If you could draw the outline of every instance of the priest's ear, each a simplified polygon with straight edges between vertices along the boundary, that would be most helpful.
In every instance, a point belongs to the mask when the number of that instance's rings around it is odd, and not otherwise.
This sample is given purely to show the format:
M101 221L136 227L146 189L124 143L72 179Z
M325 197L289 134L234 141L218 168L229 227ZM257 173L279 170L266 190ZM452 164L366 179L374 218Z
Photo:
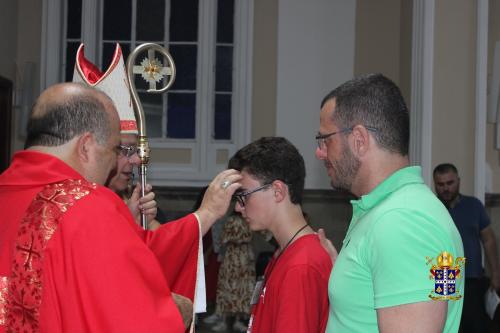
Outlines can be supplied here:
M84 162L88 162L92 160L92 155L91 157L92 152L95 148L94 149L96 142L94 135L90 132L86 132L81 135L78 138L76 142L76 152L80 161Z

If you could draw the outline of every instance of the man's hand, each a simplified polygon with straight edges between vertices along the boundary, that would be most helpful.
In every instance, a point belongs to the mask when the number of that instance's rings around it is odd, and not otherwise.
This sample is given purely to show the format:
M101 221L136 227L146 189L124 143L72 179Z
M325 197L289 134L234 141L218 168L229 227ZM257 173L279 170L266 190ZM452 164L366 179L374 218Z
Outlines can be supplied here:
M144 197L141 197L141 187L140 183L137 183L131 196L127 202L127 204L137 224L140 225L141 223L141 213L145 213L148 223L154 220L157 213L157 204L155 200L155 195L152 191L152 186L147 183L146 189L146 193Z
M320 243L327 252L332 260L332 264L334 265L338 254L337 250L335 248L332 243L326 236L324 229L320 228L317 233L319 237Z
M187 330L190 326L193 319L193 302L188 298L178 294L172 293L173 299L179 310L184 324L186 329Z
M228 169L218 174L213 180L207 189L199 209L195 213L199 216L201 224L201 230L203 235L207 232L212 225L227 212L232 196L237 189L241 187L241 184L237 182L242 178L238 171L232 169Z
M500 275L498 271L493 271L492 273L491 271L490 282L490 287L495 290L498 291L500 291Z
M489 225L480 231L480 235L483 246L489 273L490 273L490 285L492 289L499 290L500 288L500 266L497 254L497 250L496 237L492 228L491 225Z

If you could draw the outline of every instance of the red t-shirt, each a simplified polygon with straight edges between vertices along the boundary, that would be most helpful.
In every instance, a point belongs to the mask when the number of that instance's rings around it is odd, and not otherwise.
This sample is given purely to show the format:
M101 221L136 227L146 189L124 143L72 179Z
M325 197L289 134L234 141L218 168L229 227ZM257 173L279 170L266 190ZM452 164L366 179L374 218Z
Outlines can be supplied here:
M301 333L324 332L326 327L329 306L328 299L328 281L332 266L331 259L320 243L317 235L311 234L299 238L289 246L277 260L273 259L267 266L265 275L267 280L260 295L258 303L253 307L248 332L257 333L275 333L288 332Z
M192 214L181 221L167 224L154 232L146 232L136 225L127 207L119 197L107 188L86 182L77 172L60 160L49 155L31 151L23 151L16 154L10 168L0 175L0 205L2 212L0 219L0 322L0 333L9 330L20 331L63 332L184 332L181 316L171 297L171 290L193 299L198 247L198 223Z

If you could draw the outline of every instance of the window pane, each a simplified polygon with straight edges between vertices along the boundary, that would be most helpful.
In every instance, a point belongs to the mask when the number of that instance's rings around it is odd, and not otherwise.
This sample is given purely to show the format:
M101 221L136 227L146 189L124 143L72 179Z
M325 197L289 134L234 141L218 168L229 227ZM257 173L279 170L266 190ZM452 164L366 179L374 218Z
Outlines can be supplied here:
M197 41L198 23L198 0L171 0L170 7L170 41Z
M160 110L156 110L150 109L146 115L146 124L147 136L150 138L161 138L162 136L162 131L161 127L162 121L162 117L161 108Z
M163 94L148 93L144 92L143 93L139 93L139 96L143 106L147 106L146 105L157 108L161 108L163 103Z
M103 29L103 40L131 40L131 34L132 0L104 0Z
M217 9L217 43L233 43L234 17L234 0L218 0Z
M224 94L216 94L215 97L214 123L214 139L219 140L231 140L231 95Z
M120 45L122 50L125 67L129 55L130 55L131 50L130 49L130 43L120 42Z
M81 28L82 6L82 0L68 0L67 28L67 38L72 39L81 39Z
M216 82L215 87L216 91L221 92L232 92L232 80L233 58L233 47L229 46L217 46L216 51Z
M196 90L196 83L197 61L197 47L192 45L170 45L169 51L175 63L176 67L176 78L171 90Z
M111 63L116 47L116 42L104 42L103 45L102 54L101 65L102 63L100 70L104 72L108 69ZM129 53L130 53L129 49L130 47L128 43L120 43L120 46L122 50L124 62L126 66L126 61Z
M66 54L66 60L65 77L65 81L67 81L71 82L73 78L73 75L76 58L76 53L78 48L80 44L80 42L69 42L67 43Z
M137 21L136 26L137 40L142 41L154 41L158 42L164 40L164 34L165 26L164 22L165 6L165 0L142 0L137 2Z
M143 79L142 75L137 74L135 75L134 76L135 86L138 91L145 91L149 89L149 83L145 80Z
M192 93L175 93L171 92L168 93L167 128L167 136L170 138L182 138L189 139L195 138L195 116L196 112L195 107L196 94Z
M163 100L161 94L143 93L139 93L139 97L145 114L146 120L146 128L148 137L153 137L157 138L162 137L162 104Z

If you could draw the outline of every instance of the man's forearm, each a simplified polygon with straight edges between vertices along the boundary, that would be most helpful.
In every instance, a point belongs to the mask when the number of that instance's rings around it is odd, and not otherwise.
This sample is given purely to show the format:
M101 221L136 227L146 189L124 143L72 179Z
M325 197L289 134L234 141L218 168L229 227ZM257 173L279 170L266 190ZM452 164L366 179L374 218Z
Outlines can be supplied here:
M481 238L486 258L487 264L490 274L499 273L500 268L499 267L497 251L496 237L490 225L481 231Z
M481 237L485 254L487 265L490 274L491 282L490 280L491 286L495 289L500 289L500 269L498 260L497 249L496 238L491 226L489 226L481 231Z
M497 250L496 242L493 238L483 243L486 259L486 260L488 267L490 273L497 273L499 272L499 268Z

